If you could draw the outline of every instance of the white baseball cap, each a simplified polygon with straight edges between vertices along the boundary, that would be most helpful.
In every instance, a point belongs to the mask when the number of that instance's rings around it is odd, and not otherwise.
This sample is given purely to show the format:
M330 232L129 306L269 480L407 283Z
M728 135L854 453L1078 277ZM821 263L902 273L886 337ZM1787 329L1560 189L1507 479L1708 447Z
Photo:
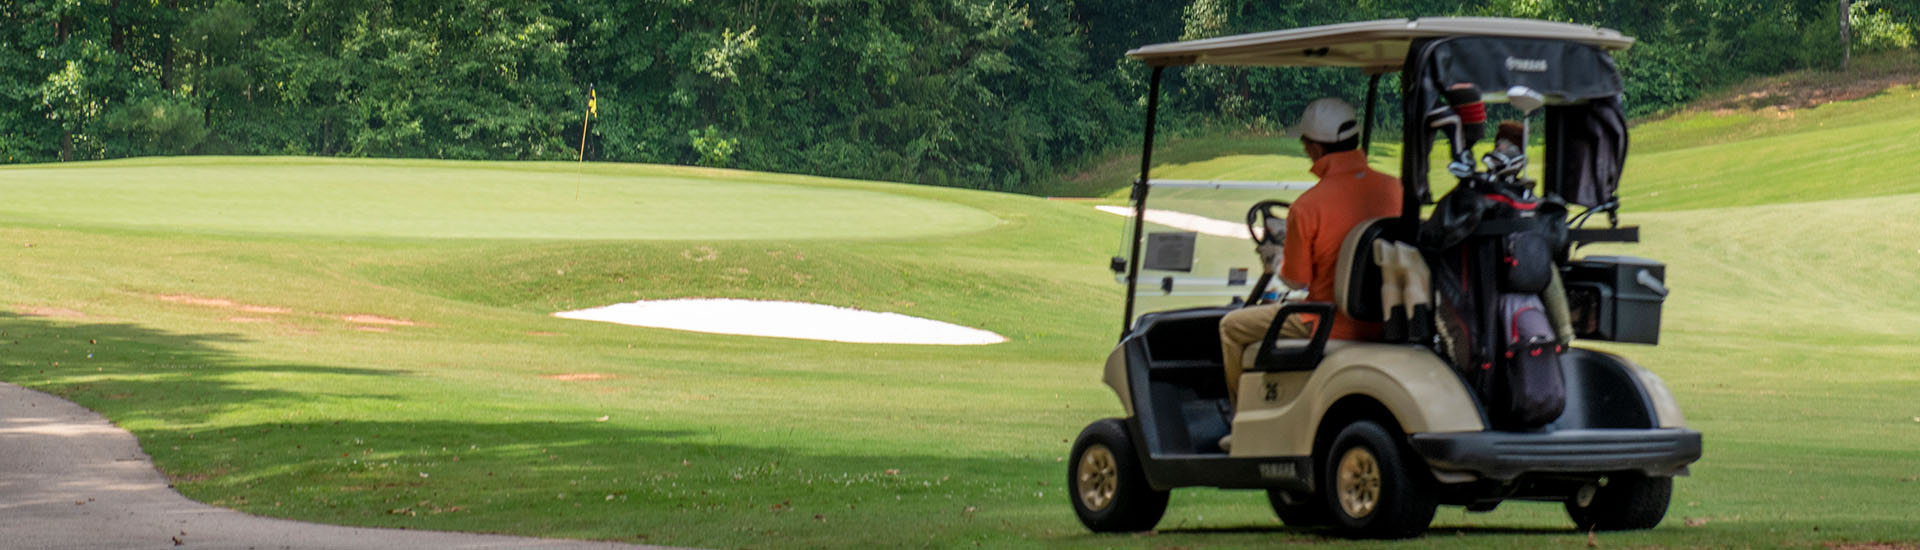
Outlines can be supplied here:
M1313 141L1323 143L1336 143L1354 137L1360 133L1360 127L1356 120L1354 108L1345 101L1335 98L1324 98L1312 102L1307 106L1301 119L1287 134L1290 138L1304 137Z

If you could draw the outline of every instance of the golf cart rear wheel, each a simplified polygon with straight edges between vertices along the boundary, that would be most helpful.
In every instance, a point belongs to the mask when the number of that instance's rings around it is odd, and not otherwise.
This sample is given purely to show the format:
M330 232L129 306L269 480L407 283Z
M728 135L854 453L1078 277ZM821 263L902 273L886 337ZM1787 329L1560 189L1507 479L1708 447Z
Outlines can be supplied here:
M1327 455L1321 458L1324 505L1332 524L1350 536L1362 538L1411 538L1423 534L1431 522L1437 506L1430 475L1422 463L1408 461L1412 456L1392 433L1373 420L1358 420L1344 427L1335 437Z
M1076 515L1087 528L1096 532L1134 532L1151 530L1163 516L1168 503L1169 492L1153 490L1147 483L1125 423L1118 419L1103 419L1085 428L1072 447L1067 484Z
M1565 505L1569 515L1581 531L1645 530L1657 526L1663 519L1671 499L1672 477L1648 477L1639 473L1609 475L1607 483L1596 490L1587 506L1582 507L1578 501L1569 502Z
M1310 494L1304 495L1276 489L1268 489L1268 498L1271 506L1277 516L1285 525L1295 527L1323 527L1331 524L1328 510L1321 500Z

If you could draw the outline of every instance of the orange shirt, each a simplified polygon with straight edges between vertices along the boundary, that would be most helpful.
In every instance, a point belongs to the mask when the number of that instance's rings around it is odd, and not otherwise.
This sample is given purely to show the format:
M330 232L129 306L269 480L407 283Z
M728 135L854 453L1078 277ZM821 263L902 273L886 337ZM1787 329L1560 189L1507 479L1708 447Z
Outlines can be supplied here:
M1335 272L1342 244L1348 233L1362 221L1383 216L1401 215L1402 191L1399 179L1370 169L1362 152L1355 150L1324 155L1313 165L1312 172L1321 178L1318 183L1300 196L1288 209L1287 230L1280 276L1290 282L1306 285L1309 301L1334 302ZM1331 339L1374 340L1381 336L1382 324L1359 322L1342 313L1337 313L1331 332Z

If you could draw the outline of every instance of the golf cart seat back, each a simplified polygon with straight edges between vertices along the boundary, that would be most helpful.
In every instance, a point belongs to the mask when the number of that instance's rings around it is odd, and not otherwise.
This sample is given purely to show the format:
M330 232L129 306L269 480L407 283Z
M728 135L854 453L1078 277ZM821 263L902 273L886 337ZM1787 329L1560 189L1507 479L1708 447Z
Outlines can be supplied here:
M1388 216L1369 219L1356 225L1343 241L1335 270L1335 310L1353 319L1364 322L1382 322L1386 316L1379 289L1383 286L1383 276L1374 258L1374 241L1392 233L1401 222L1399 218ZM1255 370L1310 370L1319 358L1357 343L1357 341L1331 339L1319 336L1326 343L1319 353L1309 352L1315 339L1274 339L1270 353L1292 358L1279 364L1269 358L1266 368L1258 361L1262 356L1263 342L1255 342L1243 350L1242 364L1255 366Z
M1380 290L1384 283L1384 277L1376 261L1374 241L1392 233L1402 223L1398 217L1378 217L1358 223L1348 234L1342 244L1335 270L1335 303L1349 317L1358 321L1374 323L1385 322L1387 315L1381 297Z

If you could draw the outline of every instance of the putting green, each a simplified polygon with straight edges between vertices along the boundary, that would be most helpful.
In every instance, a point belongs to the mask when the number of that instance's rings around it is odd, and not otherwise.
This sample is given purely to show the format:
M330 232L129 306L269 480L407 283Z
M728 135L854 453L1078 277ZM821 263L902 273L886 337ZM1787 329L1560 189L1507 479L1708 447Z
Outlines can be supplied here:
M718 240L761 239L902 238L978 231L998 224L997 217L974 207L886 192L880 186L824 179L657 166L304 159L196 158L0 168L0 189L9 199L0 204L0 217L41 225L148 228L187 232L407 238Z

